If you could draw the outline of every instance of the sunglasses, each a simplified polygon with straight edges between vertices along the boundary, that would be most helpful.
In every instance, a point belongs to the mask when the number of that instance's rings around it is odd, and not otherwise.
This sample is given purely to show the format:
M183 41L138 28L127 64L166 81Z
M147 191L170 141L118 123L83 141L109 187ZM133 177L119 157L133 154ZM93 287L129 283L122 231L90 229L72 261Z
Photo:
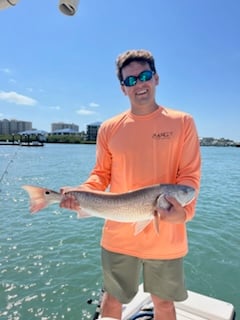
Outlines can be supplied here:
M121 81L121 84L126 86L129 87L135 86L137 82L137 80L141 80L139 81L144 82L151 80L155 72L151 70L144 70L146 71L142 71L138 76L128 76L126 79Z

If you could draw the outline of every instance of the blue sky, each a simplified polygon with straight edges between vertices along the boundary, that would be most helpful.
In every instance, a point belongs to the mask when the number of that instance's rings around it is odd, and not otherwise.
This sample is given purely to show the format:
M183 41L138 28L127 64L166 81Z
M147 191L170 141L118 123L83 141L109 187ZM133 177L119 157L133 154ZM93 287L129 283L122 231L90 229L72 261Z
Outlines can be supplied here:
M13 119L31 121L34 128L50 131L52 122L64 122L78 124L80 131L85 130L87 124L97 121L102 121L129 108L129 100L122 93L115 74L115 60L118 54L128 49L141 48L150 50L155 57L156 65L160 78L160 83L157 89L157 103L191 113L195 119L200 137L228 138L240 142L240 0L96 0L80 0L77 13L73 16L63 15L58 8L58 0L20 0L16 6L0 11L0 119Z

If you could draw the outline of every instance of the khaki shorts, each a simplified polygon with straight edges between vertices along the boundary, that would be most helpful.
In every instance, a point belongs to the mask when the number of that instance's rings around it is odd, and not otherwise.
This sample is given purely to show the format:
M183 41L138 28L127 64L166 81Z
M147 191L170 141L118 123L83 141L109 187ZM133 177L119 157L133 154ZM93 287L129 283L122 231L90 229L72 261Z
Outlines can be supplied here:
M103 285L104 286L104 290L119 300L123 304L130 302L137 292L142 270L142 272L144 291L157 296L162 299L173 301L184 301L187 297L187 292L184 283L183 258L168 260L140 259L136 257L116 253L108 251L102 248Z

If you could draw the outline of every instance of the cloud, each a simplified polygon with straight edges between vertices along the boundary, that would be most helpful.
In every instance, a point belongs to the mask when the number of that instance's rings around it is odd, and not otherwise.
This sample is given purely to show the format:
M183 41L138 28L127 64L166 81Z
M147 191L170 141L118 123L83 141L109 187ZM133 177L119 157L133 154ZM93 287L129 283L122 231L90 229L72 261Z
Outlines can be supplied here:
M53 110L60 110L62 108L59 106L50 106L49 108Z
M96 114L96 112L91 110L86 109L85 107L81 107L80 109L76 111L77 114L85 116L92 115Z
M11 78L7 81L12 84L16 84L17 82L15 79Z
M97 113L98 112L88 109L91 108L97 108L101 106L98 103L92 102L88 104L89 108L85 107L86 106L81 106L79 110L76 111L76 113L83 116L96 115Z
M92 102L88 105L91 107L99 107L100 105L94 102Z
M8 68L1 68L0 71L4 73L9 74L11 73L11 70Z
M27 96L22 95L12 91L13 92L8 92L0 91L0 100L6 101L6 102L10 103L14 103L20 105L28 105L32 106L36 104L37 102L37 101Z

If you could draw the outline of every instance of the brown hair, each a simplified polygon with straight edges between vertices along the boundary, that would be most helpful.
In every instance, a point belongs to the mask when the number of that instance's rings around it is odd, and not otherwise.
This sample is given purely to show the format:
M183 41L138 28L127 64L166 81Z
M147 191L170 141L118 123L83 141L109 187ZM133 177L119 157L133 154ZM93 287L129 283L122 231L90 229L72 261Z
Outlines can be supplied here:
M122 73L122 69L129 64L134 61L141 63L148 63L151 69L154 73L156 73L155 62L153 56L150 51L139 49L137 50L129 50L123 53L118 56L116 62L116 66L117 70L116 70L119 81L122 82L123 80Z

